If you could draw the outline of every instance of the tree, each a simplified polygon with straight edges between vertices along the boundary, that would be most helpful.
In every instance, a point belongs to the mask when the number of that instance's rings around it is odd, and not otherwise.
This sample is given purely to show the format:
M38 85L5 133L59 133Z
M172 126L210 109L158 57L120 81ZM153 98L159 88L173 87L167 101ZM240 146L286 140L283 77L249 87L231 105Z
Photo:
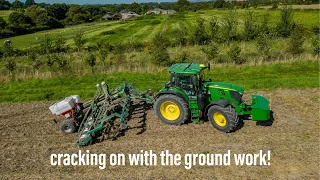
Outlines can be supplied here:
M32 19L32 20L34 24L38 24L42 25L48 22L48 18L46 10L45 10L42 8L36 5L32 5L27 8L26 9L24 14Z
M58 52L62 52L66 49L65 48L66 39L60 35L58 35L54 42L55 51Z
M294 26L293 18L294 12L292 8L289 8L285 6L281 11L281 16L280 20L277 24L277 31L282 37L286 37L290 36L290 35L293 30Z
M264 33L260 34L257 38L257 48L258 52L265 56L269 56L271 48L271 44L270 39L268 35Z
M241 58L240 53L241 55L241 50L240 46L236 43L237 44L233 44L228 52L228 55L231 60L237 64L242 64L246 61L245 60Z
M87 63L91 68L92 74L94 71L94 67L96 64L96 58L94 54L92 53L88 53L90 54L86 57L86 61Z
M218 19L216 17L212 17L210 21L209 22L210 40L211 39L212 41L216 41L218 39L219 35L218 32L219 34L219 28L220 28L218 23Z
M169 44L169 41L163 34L159 33L160 34L156 34L156 35L152 40L153 46L151 56L152 54L152 59L154 64L161 65L168 65L171 63L169 54L167 48Z
M217 0L214 4L214 8L222 8L226 6L226 1L224 0Z
M105 62L108 57L110 49L110 44L108 43L104 40L99 40L97 43L98 50L99 52L100 58L103 64L103 68L105 72L106 68L104 67L106 67Z
M267 11L263 16L263 20L260 28L260 32L263 33L269 34L270 32L269 23L269 19L270 15Z
M71 5L67 13L67 16L72 19L76 14L86 14L86 12L84 8L85 7L83 7L79 5Z
M217 57L217 56L219 53L219 51L218 44L214 42L212 42L206 47L202 47L201 50L205 53L208 58L208 59L212 60Z
M51 5L47 7L46 8L48 15L49 16L53 17L59 20L62 20L66 18L67 17L67 13L69 9L67 5L65 4L54 4L52 5Z
M191 3L187 0L178 0L176 4L181 8L185 6L190 6Z
M42 54L51 54L53 51L53 39L50 35L46 34L45 33L44 37L40 38L40 44L39 42L40 48L40 50Z
M132 11L138 14L140 14L142 10L140 4L139 4L135 2L131 4L127 7L127 10Z
M11 41L10 40L6 40L3 45L3 56L5 57L9 57L14 55L14 49Z
M237 32L238 22L237 15L235 10L230 10L224 20L224 22L222 26L223 37L224 41L230 42L231 41L236 39L237 37Z
M28 7L32 5L35 5L36 4L34 0L26 0L25 2L25 6Z
M245 14L244 23L244 37L246 40L250 40L254 39L257 35L258 29L257 25L253 19L253 15L252 11L250 11Z
M303 44L305 40L304 37L304 33L301 25L296 25L290 37L289 47L288 47L287 51L294 55L297 55L303 53L304 49L303 48Z
M24 6L24 5L20 0L16 0L12 3L12 7L16 9L21 8L25 7Z
M80 31L77 31L73 39L78 50L78 52L81 50L86 42L86 40L85 40L83 32L79 30Z
M312 45L313 53L316 57L317 54L319 57L320 51L320 36L319 34L317 35L316 36L312 38Z
M148 4L144 4L144 6L142 8L142 13L145 13L149 11L150 9L149 5Z
M0 0L0 10L9 10L11 6L11 3L9 1L5 0Z
M47 25L51 28L63 28L64 26L62 23L53 17L50 17L49 15Z
M31 19L23 14L24 13L18 12L12 12L9 16L8 20L10 25L17 26L19 26L23 24L31 24L29 25L33 24L32 21L32 19Z
M16 62L12 59L10 57L9 61L8 59L4 66L9 70L12 75L13 73L13 72L16 68Z
M5 29L7 26L7 24L5 20L1 17L0 18L0 29Z
M198 19L197 17L196 24L196 28L193 35L193 40L195 44L202 45L206 44L206 43L208 40L208 36L206 31L205 30L205 26L204 21L205 21L204 19L199 17Z

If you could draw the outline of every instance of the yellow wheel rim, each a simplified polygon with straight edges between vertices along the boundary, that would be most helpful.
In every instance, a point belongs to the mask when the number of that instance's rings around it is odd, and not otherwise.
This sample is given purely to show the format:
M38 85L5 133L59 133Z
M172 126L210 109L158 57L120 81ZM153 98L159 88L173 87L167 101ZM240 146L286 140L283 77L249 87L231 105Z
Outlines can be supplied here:
M173 121L178 119L180 115L180 109L178 105L171 101L166 101L162 103L160 107L160 112L161 114L166 120Z
M222 127L226 126L227 122L226 118L225 117L222 113L216 112L215 112L213 116L213 119L218 126Z

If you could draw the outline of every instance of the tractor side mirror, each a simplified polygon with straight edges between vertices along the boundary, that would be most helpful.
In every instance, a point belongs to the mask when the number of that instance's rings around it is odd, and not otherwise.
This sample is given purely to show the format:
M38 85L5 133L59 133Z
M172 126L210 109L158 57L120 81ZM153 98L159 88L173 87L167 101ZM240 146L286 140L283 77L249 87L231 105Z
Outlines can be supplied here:
M210 72L211 67L210 63L208 63L207 67Z

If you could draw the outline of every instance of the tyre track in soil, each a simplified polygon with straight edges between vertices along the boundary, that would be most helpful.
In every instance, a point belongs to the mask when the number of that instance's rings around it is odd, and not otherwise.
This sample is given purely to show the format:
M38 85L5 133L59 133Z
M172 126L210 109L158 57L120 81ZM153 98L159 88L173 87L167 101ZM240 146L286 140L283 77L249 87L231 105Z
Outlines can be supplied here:
M147 110L145 115L141 110L135 114L129 122L129 130L121 137L114 141L107 140L84 148L78 148L74 143L77 135L64 135L59 132L59 127L51 122L53 118L48 109L51 103L0 104L0 134L2 138L0 142L0 172L2 178L41 179L45 177L54 179L61 178L65 179L77 177L81 179L90 178L114 179L125 178L133 179L137 178L152 179L210 179L214 178L225 179L242 178L261 179L273 177L284 179L317 179L319 175L319 94L318 89L290 90L283 89L268 92L264 91L254 91L246 92L247 96L253 93L260 94L272 99L272 105L275 121L271 127L256 126L254 121L244 121L244 126L236 132L226 134L218 132L207 122L200 124L188 124L180 126L170 126L162 124L154 115L152 110ZM184 153L224 153L230 149L232 153L256 153L260 150L271 150L271 166L216 166L212 167L202 166L194 166L191 170L187 170L182 166L176 167L164 166L148 167L144 166L108 167L103 171L94 166L73 167L69 166L59 167L51 167L49 159L51 153L77 153L79 149L88 150L92 153L137 153L141 150L152 150L156 153L166 149L173 153L180 153L183 157Z

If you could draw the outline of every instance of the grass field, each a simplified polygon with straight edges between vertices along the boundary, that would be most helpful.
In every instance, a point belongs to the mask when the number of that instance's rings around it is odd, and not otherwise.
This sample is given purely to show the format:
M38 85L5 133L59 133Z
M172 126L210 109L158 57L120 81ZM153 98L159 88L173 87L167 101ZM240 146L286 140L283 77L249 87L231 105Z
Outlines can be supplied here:
M25 35L9 38L13 43L16 48L27 48L37 43L37 38L42 38L46 33L54 37L60 35L68 39L67 44L72 45L73 43L72 37L76 31L80 30L84 32L89 44L94 42L99 39L103 39L111 43L124 41L132 37L139 39L141 41L149 41L157 33L163 31L169 33L180 28L186 27L189 36L194 27L196 18L199 16L208 19L214 16L221 18L229 12L225 10L205 10L207 11L195 12L189 12L184 15L176 15L170 16L166 15L162 15L149 18L143 18L140 20L131 20L126 22L112 21L97 22L67 27L62 29L58 29L39 32L32 34ZM318 11L310 11L296 10L294 16L294 21L297 23L302 24L308 27L316 26L320 20ZM269 11L270 23L275 24L280 17L280 10ZM257 21L261 21L267 10L260 9L254 9L253 11ZM237 10L240 25L239 29L243 25L243 20L246 10L241 9ZM113 34L107 33L113 30ZM159 24L156 23L157 20Z
M1 16L4 20L8 21L9 16L12 11L8 10L0 10L0 18Z
M93 97L95 92L95 84L105 81L112 87L119 85L124 80L133 84L139 89L144 90L151 89L156 92L162 87L164 83L169 81L169 74L165 69L164 71L147 73L148 72L117 72L105 74L81 76L80 77L69 75L71 76L57 78L45 79L37 79L21 81L17 81L4 83L0 86L0 102L4 103L11 102L23 102L47 100L58 100L69 95L76 94L85 99ZM257 89L299 88L314 88L319 87L318 61L306 61L304 62L291 62L267 64L256 66L245 65L241 66L226 65L217 67L213 66L211 71L206 74L207 79L211 78L215 82L219 81L233 83L243 86L246 90Z

